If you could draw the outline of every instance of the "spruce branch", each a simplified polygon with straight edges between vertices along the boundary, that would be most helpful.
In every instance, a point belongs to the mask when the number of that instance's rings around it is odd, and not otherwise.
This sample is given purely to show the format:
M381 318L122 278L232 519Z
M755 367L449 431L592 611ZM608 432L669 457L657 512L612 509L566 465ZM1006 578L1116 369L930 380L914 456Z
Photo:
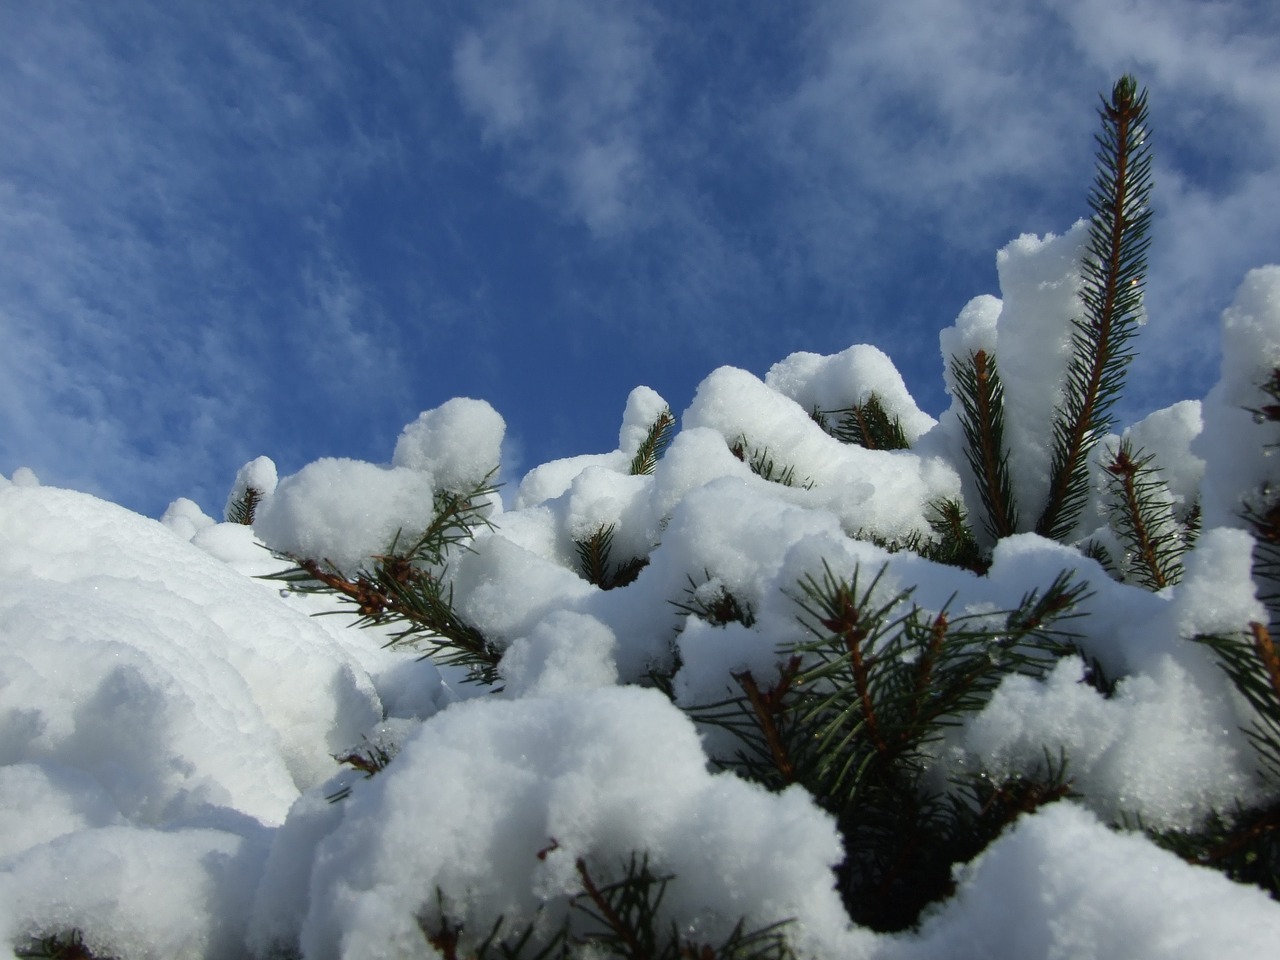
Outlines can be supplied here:
M1184 531L1173 514L1167 487L1153 463L1154 457L1135 450L1129 441L1123 439L1104 465L1107 472L1112 525L1130 555L1130 567L1137 582L1151 590L1159 590L1179 582L1182 575L1182 557L1186 549Z
M580 573L585 579L604 590L608 590L628 585L636 579L649 562L647 557L632 558L615 566L611 558L616 524L601 525L588 539L575 541Z
M265 578L284 582L295 591L333 593L356 608L358 627L385 625L394 627L390 644L424 643L436 663L467 667L469 680L489 685L496 682L501 651L455 611L452 586L446 579L447 560L456 549L469 549L478 528L491 526L488 516L490 498L497 490L486 478L464 493L445 491L436 493L432 518L422 533L405 544L399 532L385 553L372 558L373 564L349 576L326 560L283 555L297 566Z
M1183 541L1185 550L1192 550L1197 543L1202 527L1202 512L1200 502L1198 498L1192 502L1183 519Z
M780 669L778 682L762 693L750 670L734 674L733 678L744 693L750 706L757 729L763 740L780 782L785 786L796 781L796 765L792 758L783 729L788 722L788 697L800 671L801 657L794 656Z
M655 874L650 868L647 856L639 857L633 853L620 880L606 884L598 881L584 858L578 857L574 864L584 891L571 902L573 909L591 920L591 928L572 938L574 945L585 949L585 955L615 957L625 960L794 960L794 954L782 933L791 921L785 921L748 931L744 919L740 919L727 937L717 944L688 939L673 922L663 925L661 918L661 905L673 876Z
M1091 538L1079 544L1078 548L1082 555L1096 562L1110 578L1120 581L1121 576L1115 560L1107 546L1095 539Z
M936 562L968 569L983 576L989 568L990 560L982 551L968 522L968 517L961 502L951 498L941 498L928 504L928 521L937 539L920 545L918 552L925 558Z
M1259 590L1259 597L1267 606L1272 628L1280 627L1280 496L1268 483L1245 505L1242 515L1254 537L1255 542L1252 571ZM1280 422L1280 368L1274 368L1260 388L1270 402L1251 410L1255 423L1262 424ZM1273 447L1277 444L1271 441L1263 446Z
M993 541L1012 535L1017 530L1018 516L1008 469L1008 456L1004 440L1004 393L994 356L978 349L963 360L952 358L951 368L961 406L961 423L966 440L965 455L975 478L984 510L984 529Z
M1126 826L1142 830L1150 839L1194 865L1217 868L1233 881L1253 884L1267 891L1273 899L1280 900L1280 800L1252 809L1237 808L1230 812L1213 811L1196 830L1161 830L1150 828L1138 817L1124 817Z
M25 960L115 960L113 958L96 954L85 944L80 930L74 928L66 935L56 933L31 939L25 945L15 948L14 955Z
M676 421L669 408L665 408L649 427L646 437L639 447L630 464L630 475L651 475L673 437Z
M520 931L505 933L505 917L499 916L484 939L477 944L468 943L465 925L451 917L446 909L444 893L437 887L436 894L436 913L439 918L435 924L430 923L425 916L419 918L418 925L427 941L444 960L569 960L573 955L568 937L567 920L549 937L539 937L536 922L529 922Z
M1127 74L1114 85L1110 101L1102 100L1097 173L1089 200L1092 212L1088 250L1083 259L1080 297L1085 315L1073 321L1072 352L1064 395L1054 419L1049 494L1035 532L1062 541L1071 533L1088 496L1087 456L1111 425L1110 412L1123 387L1125 371L1133 355L1128 345L1139 325L1146 271L1147 231L1150 222L1151 158L1147 142L1147 96Z
M1247 632L1198 636L1193 639L1212 650L1225 674L1254 712L1253 722L1245 731L1258 754L1264 774L1271 783L1280 786L1280 655L1270 631L1264 624L1253 622Z
M733 622L749 627L756 621L752 607L727 590L723 584L714 580L709 572L704 570L704 581L699 585L691 575L687 577L689 584L685 589L686 601L669 601L681 614L694 616L715 626L721 626Z
M225 518L227 522L249 526L253 524L256 516L256 511L261 502L263 495L261 491L251 485L246 487L241 496L229 506Z
M825 566L821 575L802 578L795 599L806 638L780 645L777 677L770 685L749 671L732 675L738 691L720 702L691 709L695 721L722 729L736 741L735 770L774 789L800 783L838 820L849 856L839 872L839 887L855 920L879 930L901 929L913 922L924 905L949 890L949 858L957 849L973 856L974 818L962 819L949 800L924 791L921 780L931 761L930 747L948 728L983 707L1001 681L1012 672L1042 677L1060 657L1076 652L1075 636L1067 628L1087 589L1064 572L1045 590L1028 592L1015 608L997 613L957 615L946 609L929 613L911 602L912 590L890 591L883 586L885 567L869 579L858 569L850 579L838 578ZM1018 802L1050 802L1056 788L1019 793L1009 784L1002 795L1006 809Z
M908 449L910 445L898 416L890 417L878 395L872 392L865 401L846 408L822 412L818 422L826 426L828 417L837 417L835 426L830 430L833 436L845 443L858 445L869 449L886 450Z
M394 752L378 744L366 740L362 746L354 748L343 755L335 755L334 759L338 762L362 773L365 780L374 777L388 766L393 758ZM349 784L326 796L330 803L340 802L350 796L352 788Z
M735 457L749 466L753 473L765 480L789 487L798 486L809 490L813 485L812 480L807 479L801 483L796 482L794 465L785 465L777 463L768 448L758 448L751 445L745 436L741 436L729 447Z

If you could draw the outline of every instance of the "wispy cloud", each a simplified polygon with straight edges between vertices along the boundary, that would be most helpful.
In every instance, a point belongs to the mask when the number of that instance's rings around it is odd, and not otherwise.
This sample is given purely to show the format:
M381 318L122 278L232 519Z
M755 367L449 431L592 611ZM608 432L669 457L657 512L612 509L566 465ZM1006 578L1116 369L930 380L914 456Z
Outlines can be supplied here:
M530 461L613 445L622 399L640 381L682 405L711 366L730 362L759 371L794 349L834 352L860 340L884 346L927 408L942 404L936 334L972 295L995 291L994 251L1022 231L1063 230L1086 211L1097 93L1130 68L1150 87L1158 167L1150 308L1131 391L1150 404L1202 394L1213 374L1216 317L1246 269L1280 254L1274 211L1280 198L1280 15L1266 2L1150 0L1040 4L1025 0L688 4L668 0L511 2L407 7L378 0L321 9L297 0L203 6L138 0L122 7L74 1L0 8L0 259L0 471L29 463L48 480L97 490L154 513L179 494L216 506L239 461L265 452L290 469L322 453L385 458L402 423L453 395L485 396L507 416L512 440Z
M453 77L464 105L479 119L486 140L510 151L513 182L532 195L546 197L602 235L625 229L644 216L642 182L646 173L642 143L649 125L645 96L656 80L651 41L639 9L592 3L587 0L553 0L535 4L509 4L458 39L453 56Z
M1133 70L1151 90L1156 143L1157 215L1150 287L1152 316L1134 376L1151 402L1167 401L1174 370L1192 394L1205 383L1214 349L1217 312L1230 301L1230 288L1258 258L1275 258L1280 237L1273 215L1280 176L1276 115L1280 108L1280 78L1273 51L1280 24L1270 4L1133 1L1119 4L950 3L922 0L887 6L829 4L817 7L806 39L807 75L773 110L779 160L812 189L798 191L788 216L815 269L829 276L863 254L870 270L892 269L882 258L901 257L911 237L938 237L936 252L953 256L997 247L1023 230L1062 230L1087 211L1095 122L1090 106L1120 73ZM894 238L877 246L876 235Z
M353 280L319 281L304 256L295 260L282 249L293 242L305 247L325 231L323 199L337 186L368 171L384 148L350 120L355 115L334 33L285 14L184 16L168 5L135 5L122 17L90 4L5 13L6 56L0 64L0 121L7 145L0 157L0 241L9 280L0 287L0 332L9 344L0 361L12 400L0 415L0 447L14 463L27 457L43 465L47 480L99 490L153 490L215 472L214 464L239 454L236 433L251 433L273 414L272 363L301 360L322 392L336 382L317 352L283 356L271 343L285 338L299 306L319 326L315 341L341 336L346 357L368 354L372 338L358 330ZM381 363L378 378L366 375L367 386L385 388L400 371ZM220 444L200 440L221 423Z

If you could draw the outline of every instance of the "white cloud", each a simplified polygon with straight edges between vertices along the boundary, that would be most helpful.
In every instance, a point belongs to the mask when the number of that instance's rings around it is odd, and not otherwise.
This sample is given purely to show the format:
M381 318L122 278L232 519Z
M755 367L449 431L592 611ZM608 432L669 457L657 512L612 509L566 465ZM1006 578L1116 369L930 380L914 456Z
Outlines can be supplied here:
M647 96L656 79L649 33L636 8L607 7L584 0L555 0L543 3L510 5L461 37L454 48L453 77L462 104L478 119L485 140L505 148L515 184L521 191L565 206L568 216L582 220L596 234L611 234L643 218L644 139L648 125Z
M1280 68L1274 56L1280 20L1271 6L1257 3L1144 0L1034 3L919 1L892 5L823 4L814 8L800 81L772 110L775 153L800 185L786 218L817 273L832 277L865 252L864 269L891 269L874 244L879 231L897 228L901 237L935 234L949 251L993 249L1023 230L1064 230L1076 216L1085 215L1093 164L1096 96L1123 72L1133 71L1150 90L1156 164L1155 218L1149 289L1154 322L1143 334L1137 371L1154 394L1169 394L1175 372L1200 381L1185 383L1186 395L1197 396L1216 345L1216 317L1245 270L1279 250L1274 214L1280 177Z
M259 286L261 252L272 244L259 230L324 238L326 194L384 160L388 145L365 133L333 29L266 10L181 15L167 4L134 6L122 17L87 4L32 9L20 17L0 15L7 53L0 65L0 123L6 146L0 153L0 244L7 280L0 288L0 371L8 400L0 414L0 466L32 461L47 480L111 494L154 513L167 495L198 495L209 481L217 485L221 460L245 455L242 445L274 415L271 379L280 371L279 336L289 331L288 314L310 307L347 352L370 367L377 350L362 323L349 277L342 290L315 287L304 257L281 256L275 285ZM315 377L313 391L350 390L350 379ZM379 368L378 389L395 388L398 368L385 362Z

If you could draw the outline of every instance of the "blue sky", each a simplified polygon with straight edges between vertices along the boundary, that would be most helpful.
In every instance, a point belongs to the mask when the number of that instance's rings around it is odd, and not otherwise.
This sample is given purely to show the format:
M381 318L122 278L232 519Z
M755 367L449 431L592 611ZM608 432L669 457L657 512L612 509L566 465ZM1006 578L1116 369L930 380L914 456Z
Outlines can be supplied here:
M0 5L0 473L28 465L47 483L79 487L155 516L178 495L218 512L239 464L266 453L287 473L322 455L387 461L402 425L455 395L487 399L507 418L510 469L613 447L627 392L640 383L660 391L678 413L710 370L727 363L760 373L795 349L829 353L866 341L890 353L926 411L945 408L936 335L974 294L996 293L995 251L1021 232L1063 231L1087 210L1098 93L1129 69L1150 89L1157 183L1148 308L1124 416L1204 393L1216 375L1217 320L1247 269L1280 260L1280 13L1274 3L1171 0L796 2L296 2L56 2Z

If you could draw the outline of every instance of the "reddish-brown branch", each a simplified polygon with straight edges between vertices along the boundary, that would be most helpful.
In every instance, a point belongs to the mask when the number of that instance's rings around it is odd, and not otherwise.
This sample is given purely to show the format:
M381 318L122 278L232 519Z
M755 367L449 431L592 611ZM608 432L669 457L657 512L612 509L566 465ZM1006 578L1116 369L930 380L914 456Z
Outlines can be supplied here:
M856 634L852 632L846 635L846 649L848 650L856 688L863 715L871 742L882 756L889 753L890 749L880 730L877 716L870 692L869 669L863 654L861 641L866 638L860 631Z
M1168 585L1168 579L1163 569L1156 549L1141 512L1136 480L1141 464L1133 460L1123 443L1112 461L1106 469L1120 480L1124 508L1131 518L1135 539L1135 551L1141 562L1148 569L1151 587L1161 589Z
M1227 859L1265 836L1280 830L1280 809L1272 808L1253 820L1247 827L1232 834L1223 841L1206 852L1203 859L1209 862L1218 862ZM1203 862L1199 856L1189 862Z
M584 859L580 857L575 862L576 869L582 881L585 893L599 911L601 918L626 945L629 951L628 955L633 958L640 958L646 955L644 948L636 938L635 933L619 916L591 876Z
M931 626L929 643L920 658L916 676L915 695L912 706L914 724L919 721L922 707L928 695L929 690L933 683L933 671L946 636L949 623L945 612L939 612Z
M386 611L391 605L390 598L377 584L363 577L358 577L354 580L349 580L339 575L326 570L316 561L307 559L300 562L299 566L315 579L332 589L346 596L357 604L360 614L367 617L377 617Z
M1132 123L1138 115L1131 101L1118 106L1107 105L1106 118L1116 124L1117 160L1114 179L1116 190L1109 227L1108 250L1102 305L1092 326L1096 336L1096 348L1082 397L1083 403L1075 420L1069 427L1063 456L1054 475L1050 492L1037 532L1047 535L1053 527L1066 500L1075 465L1084 451L1086 440L1093 431L1095 411L1111 348L1124 234L1131 222L1125 215L1129 200L1128 166Z
M1273 640L1266 626L1258 622L1251 622L1250 627L1253 637L1255 651L1265 667L1273 693L1280 703L1280 660Z
M766 692L762 692L750 671L733 674L734 679L744 691L759 723L775 767L787 785L795 781L795 768L776 719L785 711L785 698L800 670L801 658L795 655L781 671L778 684Z

